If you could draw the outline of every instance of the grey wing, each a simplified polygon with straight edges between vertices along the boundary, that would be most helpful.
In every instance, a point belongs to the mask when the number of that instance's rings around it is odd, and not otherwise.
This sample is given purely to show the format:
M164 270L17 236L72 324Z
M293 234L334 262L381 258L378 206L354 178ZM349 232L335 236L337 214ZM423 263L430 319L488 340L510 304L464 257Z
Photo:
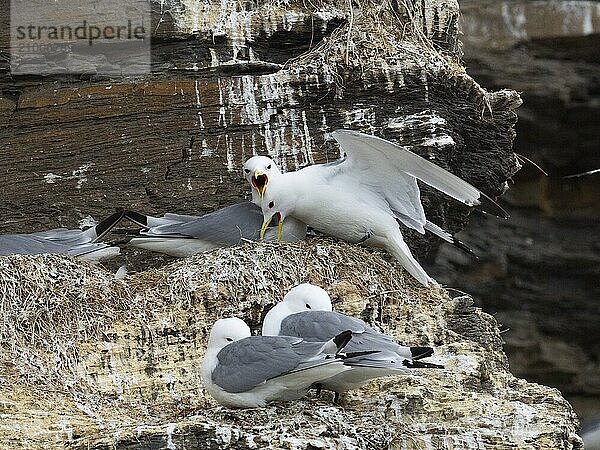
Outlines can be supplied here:
M98 241L113 229L123 218L125 214L124 209L118 209L116 212L96 224L96 225L85 230L60 228L44 231L32 233L31 236L66 245L74 246Z
M69 246L57 242L53 242L39 236L22 234L16 234L12 235L4 235L0 236L0 256L15 254L29 255L47 253L67 253L69 249Z
M29 236L39 241L45 241L48 243L53 243L68 246L72 246L93 241L84 231L77 229L58 228L45 231L30 233L32 234L21 236Z
M85 260L96 261L100 260L104 258L116 255L120 253L120 249L118 246L114 246L101 242L96 243L90 243L78 244L70 247L67 253L71 256L80 258Z
M253 336L232 343L223 348L217 355L218 362L212 374L212 381L229 393L239 393L248 391L270 379L287 374L296 369L305 357L298 352L294 345L300 341L298 338L278 336Z
M354 367L364 367L385 369L392 370L404 370L408 367L405 365L413 360L398 355L396 352L387 350L381 350L376 352L364 355L352 356L344 360L344 364Z
M309 342L326 342L345 330L350 330L354 333L364 333L366 325L362 320L349 317L339 313L330 311L304 311L302 312L290 315L281 321L280 335L295 336L300 337ZM346 351L352 343L354 337L345 348Z
M186 222L190 222L197 219L202 216L191 215L187 215L174 213L166 213L163 215L163 219L167 221L174 222L179 222L181 223Z
M506 212L472 185L444 169L401 146L377 137L349 130L337 130L331 134L337 140L346 156L341 164L331 167L324 167L323 172L329 172L329 176L336 179L343 186L359 184L385 200L398 219L407 225L423 233L426 221L421 202L417 179L470 206L479 205L482 196L500 216L507 216Z
M480 191L472 185L446 170L415 154L403 147L383 139L355 131L345 130L336 130L332 135L348 155L349 159L359 159L372 158L377 154L377 158L392 166L396 170L402 171L445 193L450 196L470 206L479 204Z
M280 334L301 337L308 341L326 341L345 330L353 331L352 338L344 348L344 352L355 352L380 350L388 350L404 357L411 357L410 348L399 345L392 337L377 331L361 320L333 311L304 311L287 317L282 321Z
M327 166L318 166L322 176L331 184L335 184L341 189L352 189L358 186L372 193L382 207L388 207L393 211L395 216L408 226L422 233L426 220L420 197L420 191L415 177L407 172L403 166L402 153L396 150L384 152L378 147L369 147L359 139L351 139L353 135L347 137L348 130L339 130L331 134L339 143L344 156L339 164ZM361 136L374 137L357 133ZM409 151L400 147L405 152ZM372 203L375 199L368 200Z
M120 209L94 226L86 230L60 228L26 234L4 235L0 237L0 255L17 254L67 253L72 256L80 256L107 249L109 245L101 243L92 244L104 236L121 221L124 216L124 211Z
M51 236L56 237L55 230L50 230L47 232L43 232L26 235L8 235L0 236L0 256L15 254L27 255L46 254L67 254L74 257L83 257L86 259L96 260L93 254L98 254L100 259L107 251L112 255L118 253L118 247L113 247L104 243L93 243L89 242L77 243L80 238L76 236L69 240L69 235L66 240L48 238L43 236ZM81 231L75 230L65 230L75 232L81 235Z
M380 332L370 327L367 327L364 333L351 340L350 342L353 346L349 346L344 350L349 351L366 351L373 350L394 352L398 356L412 360L411 348L400 345L390 336Z
M186 222L167 224L152 228L143 234L149 236L171 236L195 238L221 245L237 245L242 238L252 240L258 239L263 217L260 208L252 203L247 202L226 207Z

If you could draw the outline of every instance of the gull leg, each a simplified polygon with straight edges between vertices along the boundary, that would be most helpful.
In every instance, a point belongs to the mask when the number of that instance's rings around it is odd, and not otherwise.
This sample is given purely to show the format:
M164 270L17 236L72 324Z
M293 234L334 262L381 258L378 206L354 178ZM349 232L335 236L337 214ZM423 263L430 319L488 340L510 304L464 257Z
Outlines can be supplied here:
M322 384L318 383L316 384L315 385L316 391L316 395L319 396L321 395L322 389Z

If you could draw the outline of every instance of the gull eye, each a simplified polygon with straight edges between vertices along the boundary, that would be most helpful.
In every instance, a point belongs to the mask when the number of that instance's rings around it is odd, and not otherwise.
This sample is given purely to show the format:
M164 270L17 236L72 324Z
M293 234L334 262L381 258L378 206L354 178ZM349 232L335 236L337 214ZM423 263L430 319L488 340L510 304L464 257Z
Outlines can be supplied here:
M230 342L233 342L233 339L229 337L227 337L226 340Z
M270 163L267 167L267 170L270 170L272 166Z
M311 307L307 302L305 305L307 309L311 309Z
M250 170L246 168L244 170L245 173L250 173Z
M274 202L272 201L270 202L269 202L268 206L269 208L273 208L274 206Z

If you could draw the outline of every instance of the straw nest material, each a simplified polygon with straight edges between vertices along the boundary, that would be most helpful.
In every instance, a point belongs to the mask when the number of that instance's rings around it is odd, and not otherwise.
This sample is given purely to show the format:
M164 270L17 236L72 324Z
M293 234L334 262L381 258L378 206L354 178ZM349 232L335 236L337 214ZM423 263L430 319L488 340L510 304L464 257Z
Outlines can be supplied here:
M508 443L523 448L571 448L578 445L575 415L558 391L515 379L508 371L495 319L474 307L466 295L451 299L445 290L421 288L393 262L388 262L380 252L321 239L297 244L258 243L217 250L118 280L102 269L58 255L0 257L1 326L0 399L4 414L0 429L0 439L20 447L63 446L102 448L148 446L175 448L403 448L464 448L474 442L497 449ZM240 316L257 329L267 309L294 285L308 280L329 290L337 310L361 317L407 344L436 346L436 354L430 361L445 364L446 370L416 370L405 375L379 380L345 397L343 406L333 406L330 395L280 404L257 410L237 411L219 407L205 392L198 374L209 331L217 317Z

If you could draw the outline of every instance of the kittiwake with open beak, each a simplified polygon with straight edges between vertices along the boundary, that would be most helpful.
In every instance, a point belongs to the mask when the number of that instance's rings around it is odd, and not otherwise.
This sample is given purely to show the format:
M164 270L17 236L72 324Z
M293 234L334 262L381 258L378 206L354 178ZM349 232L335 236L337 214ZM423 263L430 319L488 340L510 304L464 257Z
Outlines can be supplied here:
M332 133L342 148L343 157L334 163L308 166L297 171L284 173L270 179L261 197L261 207L264 215L263 232L275 216L279 219L279 228L283 227L286 220L292 217L323 233L354 243L364 243L371 246L384 248L393 255L412 276L425 286L436 284L416 260L404 240L399 227L400 222L422 233L427 229L448 240L452 237L439 227L427 221L421 202L417 179L470 206L480 205L480 197L485 197L478 189L451 173L398 145L380 138L348 130L339 130Z

